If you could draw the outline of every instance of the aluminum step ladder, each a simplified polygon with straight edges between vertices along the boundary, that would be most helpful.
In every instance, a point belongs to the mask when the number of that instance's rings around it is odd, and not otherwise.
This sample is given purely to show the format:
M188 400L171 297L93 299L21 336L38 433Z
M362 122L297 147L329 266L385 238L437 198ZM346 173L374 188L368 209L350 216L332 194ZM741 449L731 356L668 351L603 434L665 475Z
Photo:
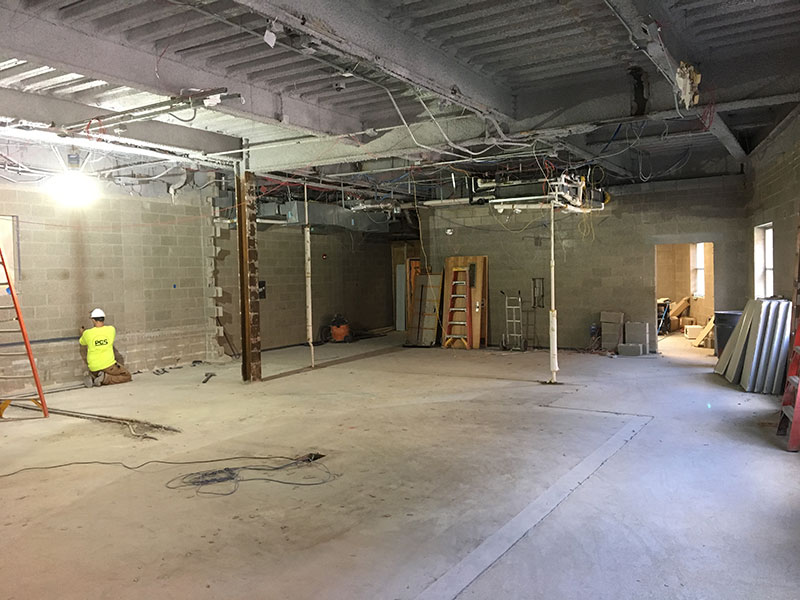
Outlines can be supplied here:
M521 292L519 290L517 296L510 296L501 290L500 293L504 296L505 304L506 327L501 339L501 350L523 351L527 351L527 340L523 333L523 325L522 316L523 306Z
M0 340L5 344L11 344L17 340L8 341L10 336L21 336L25 351L7 351L0 348L0 358L27 356L29 362L31 373L24 375L10 375L0 373L0 380L33 379L36 389L36 395L14 398L0 398L0 419L13 400L30 400L41 409L44 417L48 417L49 415L36 364L16 293L2 249L0 247L0 262L2 266L0 286L7 288L13 304L9 306L0 306ZM17 327L9 327L13 322ZM13 316L7 316L14 310ZM8 364L5 360L3 364Z

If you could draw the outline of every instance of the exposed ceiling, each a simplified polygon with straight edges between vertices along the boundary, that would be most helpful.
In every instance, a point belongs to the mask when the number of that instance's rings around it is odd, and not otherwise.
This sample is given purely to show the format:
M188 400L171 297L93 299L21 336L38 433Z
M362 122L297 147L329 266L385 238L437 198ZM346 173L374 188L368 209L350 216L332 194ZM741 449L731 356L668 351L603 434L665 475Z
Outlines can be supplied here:
M601 165L613 181L641 181L739 173L748 155L800 101L800 4L795 0L533 0L341 0L0 0L0 92L2 116L61 124L112 110L127 110L194 90L224 87L244 100L159 116L177 145L211 153L240 148L244 138L255 146L250 156L252 167L263 172L320 169L329 174L397 164L460 161L460 168L479 169L545 154L569 164ZM702 74L698 107L679 106L674 73L679 61L689 62Z

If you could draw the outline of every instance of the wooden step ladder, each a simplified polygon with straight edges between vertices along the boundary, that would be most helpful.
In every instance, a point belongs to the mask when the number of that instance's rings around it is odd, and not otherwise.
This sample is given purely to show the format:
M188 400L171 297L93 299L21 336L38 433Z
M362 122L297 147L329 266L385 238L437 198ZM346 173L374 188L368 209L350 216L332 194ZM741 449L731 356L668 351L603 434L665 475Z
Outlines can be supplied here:
M452 280L449 305L444 330L444 347L450 347L457 342L462 342L467 350L472 348L472 317L470 309L471 305L471 292L469 272L469 267L456 267L452 269ZM460 305L463 298L464 304ZM454 328L458 329L457 333Z
M0 398L0 419L13 400L30 400L41 409L44 417L48 417L49 415L44 395L29 339L22 315L19 303L9 271L9 266L6 261L1 247L0 250L0 264L2 268L0 274L4 279L0 284L8 289L13 304L9 306L0 306L0 332L4 337L10 334L21 334L26 351L0 351L0 358L23 356L27 355L31 371L30 375L10 375L0 374L0 380L23 379L34 379L37 394L35 396L15 398ZM3 328L4 324L16 323L19 327ZM15 316L8 318L6 315L15 310Z

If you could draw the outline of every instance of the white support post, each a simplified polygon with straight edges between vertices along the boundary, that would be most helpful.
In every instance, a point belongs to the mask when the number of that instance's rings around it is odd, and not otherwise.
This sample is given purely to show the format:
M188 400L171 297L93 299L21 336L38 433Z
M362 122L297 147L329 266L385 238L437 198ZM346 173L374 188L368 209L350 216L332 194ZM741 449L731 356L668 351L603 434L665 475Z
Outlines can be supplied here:
M552 197L550 205L550 275L551 301L549 325L550 361L551 378L549 383L557 383L558 364L557 347L557 317L555 293L555 254L554 217L555 199Z
M312 298L311 277L311 252L310 229L308 211L308 191L307 184L304 185L305 224L303 228L304 236L305 278L306 288L306 301L307 341L310 350L311 368L315 368L315 360L313 340Z

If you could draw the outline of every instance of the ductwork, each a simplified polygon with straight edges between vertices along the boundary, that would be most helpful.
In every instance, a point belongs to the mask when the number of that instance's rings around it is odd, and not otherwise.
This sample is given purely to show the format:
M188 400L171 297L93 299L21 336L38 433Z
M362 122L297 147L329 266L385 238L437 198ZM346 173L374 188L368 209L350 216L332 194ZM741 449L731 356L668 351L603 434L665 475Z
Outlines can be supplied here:
M389 218L383 213L375 213L371 215L364 212L355 212L337 205L314 202L308 202L308 224L319 227L326 226L338 227L353 231L372 233L389 233ZM259 204L258 218L269 219L285 219L286 225L305 225L305 212L304 201L291 201L281 204L270 202Z

